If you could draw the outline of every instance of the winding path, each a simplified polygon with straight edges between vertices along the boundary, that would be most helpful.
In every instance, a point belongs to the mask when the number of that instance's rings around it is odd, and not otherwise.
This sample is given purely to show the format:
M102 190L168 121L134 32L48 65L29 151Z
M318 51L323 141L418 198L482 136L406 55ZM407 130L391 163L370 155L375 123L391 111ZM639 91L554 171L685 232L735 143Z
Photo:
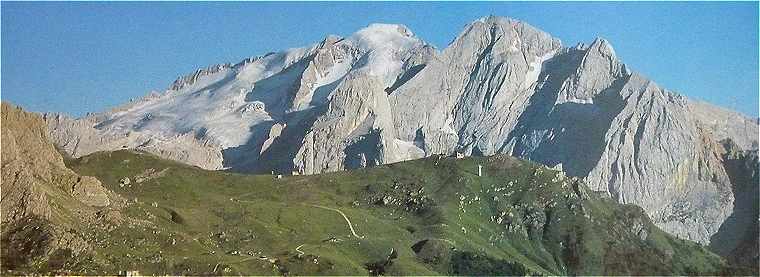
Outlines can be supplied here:
M359 236L356 232L353 226L353 225L349 219L341 210L324 206L313 204L306 204L302 203L300 204L323 209L324 209L336 212L338 213L344 218L348 225L353 236L358 239L364 239L364 236ZM230 201L234 202L253 203L255 203L252 201L242 200L234 198L230 198Z
M295 251L297 251L300 255L304 255L305 253L299 249L305 245L306 244L302 244L300 245L297 247L296 247Z
M364 236L360 236L356 233L354 228L351 222L347 216L341 211L338 209L323 206L312 204L310 206L323 209L334 211L338 213L344 218L348 225L353 236L358 239L364 239Z

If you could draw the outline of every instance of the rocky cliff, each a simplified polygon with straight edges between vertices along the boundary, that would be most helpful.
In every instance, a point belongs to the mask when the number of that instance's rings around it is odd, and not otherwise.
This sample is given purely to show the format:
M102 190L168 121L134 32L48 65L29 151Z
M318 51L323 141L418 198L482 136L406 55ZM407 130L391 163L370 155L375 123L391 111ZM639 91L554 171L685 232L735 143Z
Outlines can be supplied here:
M96 178L88 176L81 176L66 168L63 158L48 139L46 124L39 115L26 112L17 107L2 102L2 181L0 185L2 189L2 242L3 246L2 261L4 270L13 269L17 266L31 262L47 264L39 259L53 255L64 261L73 255L79 254L90 247L77 230L81 223L96 219L98 211L104 211L120 205L120 197L105 189Z
M731 139L721 141L724 150L721 154L727 174L732 183L732 190L735 196L735 204L732 212L715 235L711 239L710 250L727 258L731 263L753 269L756 276L760 259L760 245L758 240L760 211L760 180L759 175L760 167L757 151L744 151L735 143Z
M565 47L554 37L525 23L503 17L487 17L468 24L449 46L440 51L422 41L403 25L374 24L347 37L330 36L313 45L248 59L234 65L213 66L178 79L166 92L135 101L108 112L73 119L58 115L46 115L52 139L75 158L95 151L125 148L138 149L207 169L226 169L245 172L294 171L309 174L379 165L440 154L459 152L469 155L508 154L554 166L560 165L570 175L584 178L591 187L621 202L640 205L660 228L676 235L706 244L732 211L735 198L718 142L729 137L744 150L757 149L758 121L668 91L622 64L608 41L598 38L590 44Z

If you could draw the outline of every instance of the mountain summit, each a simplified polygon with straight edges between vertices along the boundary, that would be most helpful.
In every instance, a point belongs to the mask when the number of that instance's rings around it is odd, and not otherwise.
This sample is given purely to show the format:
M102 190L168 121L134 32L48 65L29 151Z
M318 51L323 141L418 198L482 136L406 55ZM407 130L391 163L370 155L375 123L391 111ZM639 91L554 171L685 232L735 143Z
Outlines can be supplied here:
M419 39L404 25L373 24L345 38L330 36L313 45L247 59L236 64L214 65L178 79L164 93L154 94L106 112L75 119L53 113L45 116L53 140L73 158L104 150L136 149L207 169L225 169L242 172L296 172L310 174L366 167L456 152L476 156L507 154L562 168L569 175L585 178L591 189L616 200L641 206L659 227L674 235L707 244L733 210L732 176L725 170L722 142L730 140L742 150L757 150L758 121L668 91L622 64L608 41L598 38L587 46L563 47L558 39L522 21L492 16L472 22L441 52Z

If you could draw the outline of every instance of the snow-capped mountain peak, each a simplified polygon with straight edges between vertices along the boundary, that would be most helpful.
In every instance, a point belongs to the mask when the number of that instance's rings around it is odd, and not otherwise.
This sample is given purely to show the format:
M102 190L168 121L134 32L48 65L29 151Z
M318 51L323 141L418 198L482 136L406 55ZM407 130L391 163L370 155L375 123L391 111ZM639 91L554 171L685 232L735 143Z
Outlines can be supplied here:
M387 48L399 50L408 49L424 44L423 40L417 39L414 35L406 26L398 24L385 24L375 23L358 31L349 37L348 39L356 42L358 46L364 49L376 49Z
M733 207L729 180L721 164L716 142L729 138L745 149L757 148L757 121L739 118L743 124L721 124L693 114L706 114L703 107L662 88L642 76L628 70L605 40L598 39L587 47L564 48L558 39L525 23L508 18L487 17L467 25L453 42L439 53L402 25L372 24L344 38L331 36L311 45L199 70L177 80L165 93L135 101L114 110L76 120L50 116L51 137L74 158L96 151L135 148L208 169L230 169L243 172L266 171L317 173L370 166L440 154L488 155L505 153L554 166L560 164L567 174L585 178L590 187L625 203L634 203L644 208L658 225L670 232L704 243L716 232ZM710 111L712 118L723 113ZM684 212L682 207L699 207Z

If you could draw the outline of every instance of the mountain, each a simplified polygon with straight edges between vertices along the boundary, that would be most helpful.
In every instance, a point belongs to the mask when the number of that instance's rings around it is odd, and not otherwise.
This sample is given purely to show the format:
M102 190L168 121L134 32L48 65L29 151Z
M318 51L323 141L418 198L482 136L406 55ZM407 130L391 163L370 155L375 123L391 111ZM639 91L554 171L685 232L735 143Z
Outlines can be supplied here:
M733 264L740 265L750 268L756 268L760 261L758 234L760 234L759 222L760 214L760 182L757 151L743 151L731 141L723 141L725 151L722 155L725 162L727 172L732 182L732 190L736 198L733 212L710 241L710 250L725 257Z
M2 192L2 228L0 239L2 245L0 259L4 270L35 263L46 271L54 271L60 268L68 258L93 251L93 246L86 233L80 232L80 226L97 222L122 204L122 200L119 196L104 188L97 178L77 174L65 166L63 158L48 139L46 124L39 115L27 112L3 102L2 107L2 144L0 149L2 154L2 178L0 184ZM40 261L43 256L51 258Z
M696 101L662 88L620 62L608 41L598 38L590 44L565 47L554 37L525 23L511 19L491 16L469 23L450 45L440 51L422 41L403 25L373 24L347 37L329 36L317 44L243 60L239 63L210 66L178 79L164 93L154 93L113 110L76 119L58 114L45 115L51 137L67 154L78 158L101 150L136 149L206 169L225 169L238 172L271 172L313 174L361 168L457 152L474 156L507 154L563 169L568 175L583 178L591 190L606 194L620 203L640 205L656 225L673 235L707 245L734 210L734 185L727 171L721 141L730 140L742 150L757 151L758 121L736 113Z
M114 201L87 206L55 182L29 181L9 183L23 187L43 186L47 196L36 202L53 210L52 216L3 225L3 275L51 274L100 275L130 274L161 275L523 275L693 275L740 274L744 269L728 267L722 259L699 244L674 237L656 227L639 206L619 204L590 190L581 180L538 164L503 155L459 159L437 155L417 160L348 171L301 176L249 175L205 170L132 150L99 152L60 164L60 155L54 164L63 172L96 177ZM25 151L27 160L55 156L50 143L45 143L40 117L24 114L33 120L11 125L3 109L3 133L19 134L34 129L34 147L5 145L1 148ZM48 230L62 230L77 240L62 240L54 246L48 245ZM28 171L47 172L43 164L26 164ZM8 182L4 175L2 182L4 193Z

